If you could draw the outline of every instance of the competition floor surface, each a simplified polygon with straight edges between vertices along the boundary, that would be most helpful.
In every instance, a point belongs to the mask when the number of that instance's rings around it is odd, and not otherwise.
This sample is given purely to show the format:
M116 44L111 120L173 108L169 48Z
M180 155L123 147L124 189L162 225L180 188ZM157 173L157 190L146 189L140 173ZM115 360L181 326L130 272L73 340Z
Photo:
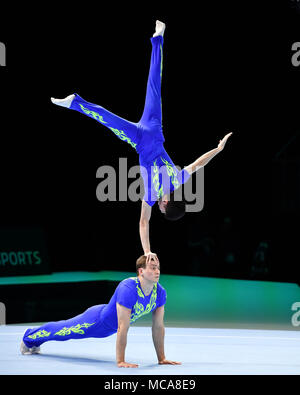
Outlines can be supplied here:
M300 288L297 284L196 277L161 274L160 283L167 291L167 302L165 310L165 323L166 327L165 346L166 359L183 362L180 366L158 365L151 335L151 314L141 318L129 328L126 352L126 361L140 365L137 369L117 368L115 361L115 351L116 335L102 339L92 339L72 340L59 342L53 341L42 344L40 355L21 355L19 348L23 334L28 327L38 326L42 323L35 320L17 321L6 321L6 325L0 325L0 375L168 375L168 377L179 375L300 375L300 323L299 316ZM78 285L83 284L85 291L93 284L100 289L106 281L115 286L118 282L136 274L127 272L101 272L96 273L78 272L55 273L48 275L0 278L1 294L0 301L4 302L9 288L13 287L13 301L7 301L6 311L8 320L12 313L26 307L27 312L43 310L47 310L47 321L55 320L52 314L58 309L64 307L68 311L81 300L78 296ZM50 299L45 299L43 304L34 304L29 290L37 284L48 287L52 286L50 294L56 295L56 284L68 292L58 296L56 303ZM104 300L99 300L99 295L96 291L90 305L108 302L111 295L104 295ZM26 303L19 304L26 297ZM70 318L67 314L63 319Z
M19 350L21 338L28 326L16 325L2 325L0 329L0 375L158 375L300 375L300 331L205 328L166 328L165 349L167 359L179 361L183 364L175 366L167 365L158 365L151 335L151 327L131 327L129 331L126 353L126 361L139 364L138 369L126 369L117 367L115 361L115 347L116 335L103 339L94 339L72 340L60 342L52 341L41 345L41 353L36 355L22 355Z

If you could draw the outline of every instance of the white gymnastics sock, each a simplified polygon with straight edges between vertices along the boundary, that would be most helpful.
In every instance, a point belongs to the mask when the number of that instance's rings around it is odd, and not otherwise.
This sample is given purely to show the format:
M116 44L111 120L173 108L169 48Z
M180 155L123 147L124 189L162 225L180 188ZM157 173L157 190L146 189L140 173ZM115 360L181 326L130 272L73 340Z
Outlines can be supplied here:
M51 98L52 103L63 107L70 108L70 107L75 96L76 95L72 94L63 99L59 99Z
M164 31L166 27L166 25L162 22L158 20L156 22L156 29L154 35L153 33L153 37L159 36L159 35L163 36L164 35Z

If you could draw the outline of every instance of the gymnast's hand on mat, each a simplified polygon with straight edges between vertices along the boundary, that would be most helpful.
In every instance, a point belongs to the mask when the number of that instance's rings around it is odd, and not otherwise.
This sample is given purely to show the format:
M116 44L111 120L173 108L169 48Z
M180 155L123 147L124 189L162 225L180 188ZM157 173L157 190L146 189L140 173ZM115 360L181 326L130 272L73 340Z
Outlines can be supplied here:
M228 133L223 139L219 141L218 149L219 151L223 150L228 139L232 134L232 132L230 133Z
M168 364L173 365L181 365L182 363L180 362L172 361L164 359L164 360L159 361L159 364L162 365L170 365Z
M145 253L146 258L147 256L146 263L146 264L150 262L151 262L152 258L155 262L159 263L159 261L157 256L154 252L153 254L151 251L147 253Z
M124 361L125 362L120 362L116 365L120 368L138 368L138 366L139 365L135 364L128 363Z

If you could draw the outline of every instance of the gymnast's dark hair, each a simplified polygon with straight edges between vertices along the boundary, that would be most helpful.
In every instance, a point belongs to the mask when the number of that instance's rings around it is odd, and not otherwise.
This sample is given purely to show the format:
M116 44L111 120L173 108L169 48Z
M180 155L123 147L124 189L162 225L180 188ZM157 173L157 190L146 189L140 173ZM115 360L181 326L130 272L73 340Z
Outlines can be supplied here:
M174 195L174 191L170 194L170 198L167 205L166 206L165 218L168 220L173 221L179 220L181 218L185 215L186 205L184 199L180 200L175 200Z
M139 257L136 262L136 274L139 275L139 269L141 268L146 269L146 266L147 256L143 255ZM154 261L153 257L152 259L151 257L151 261Z

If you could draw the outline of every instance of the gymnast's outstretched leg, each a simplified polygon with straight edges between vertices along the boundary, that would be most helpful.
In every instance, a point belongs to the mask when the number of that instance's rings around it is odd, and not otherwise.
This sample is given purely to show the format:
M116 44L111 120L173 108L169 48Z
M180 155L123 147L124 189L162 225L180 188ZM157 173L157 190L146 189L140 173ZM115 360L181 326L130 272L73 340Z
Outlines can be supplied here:
M101 314L106 305L96 305L88 309L84 312L71 319L54 322L49 322L39 327L33 329L29 328L25 333L21 345L21 350L22 354L29 354L38 353L40 350L40 345L51 340L60 341L64 341L72 339L82 339L91 337L100 338L110 336L112 333L111 329L107 328L102 321Z
M147 85L146 96L143 114L140 121L140 124L156 129L156 126L161 127L162 123L162 114L161 91L161 84L163 64L163 35L165 28L165 24L157 20L156 25L156 31L151 39L152 47L151 59Z
M127 142L135 149L137 149L137 145L139 141L139 137L140 131L137 124L124 119L118 116L107 110L103 107L99 105L91 103L85 100L75 93L75 94L70 95L64 99L57 99L51 98L51 100L54 104L74 110L79 112L96 120L103 125L110 129L116 136L122 140Z

